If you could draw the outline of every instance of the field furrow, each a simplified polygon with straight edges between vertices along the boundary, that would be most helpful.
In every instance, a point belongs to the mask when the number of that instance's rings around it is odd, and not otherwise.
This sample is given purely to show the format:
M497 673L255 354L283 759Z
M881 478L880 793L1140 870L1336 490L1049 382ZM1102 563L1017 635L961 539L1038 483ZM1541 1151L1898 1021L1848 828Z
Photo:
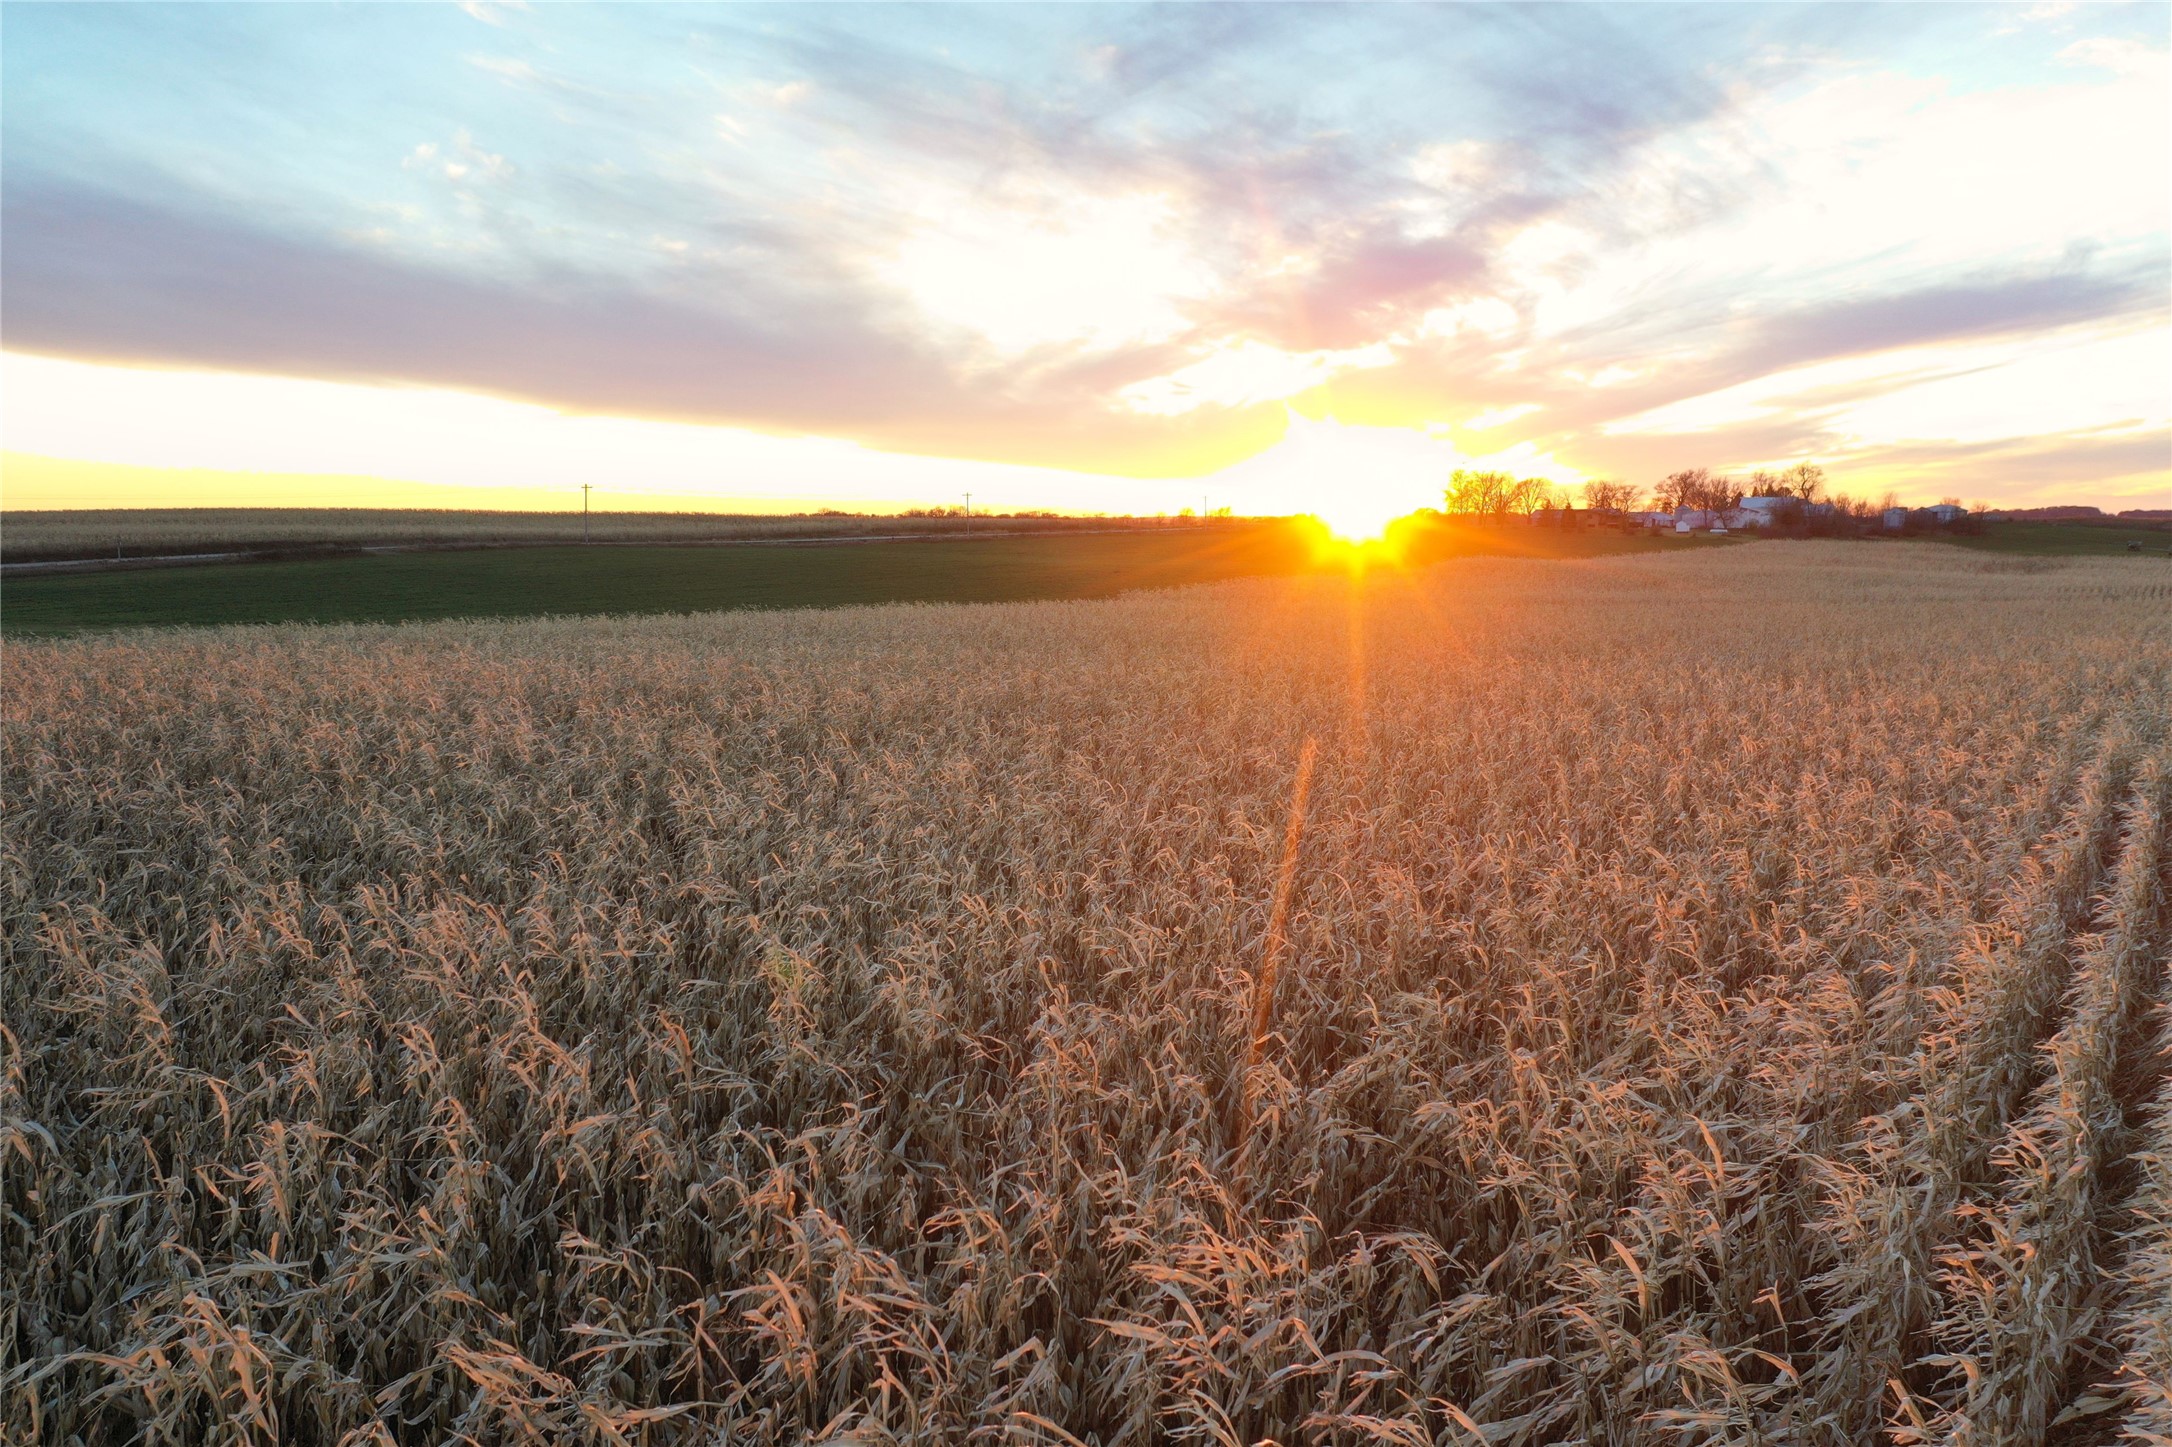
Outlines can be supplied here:
M1908 1371L1926 1350L1921 1337L1939 1309L1939 1260L1963 1225L1957 1213L1990 1173L1989 1150L2041 1062L2037 1050L2062 995L2075 933L2086 925L2120 813L2118 805L2141 749L2131 733L2115 727L2103 741L2057 834L2035 855L2021 855L2010 876L2007 908L1989 922L1958 919L1941 985L1912 981L1897 1006L1922 1027L1898 1074L1916 1083L1910 1095L1864 1120L1862 1132L1817 1166L1827 1178L1827 1199L1815 1222L1831 1262L1815 1282L1817 1311L1830 1324L1816 1366L1821 1398L1836 1441L1862 1437L1912 1386Z
M2161 983L2166 946L2163 880L2167 787L2162 761L2150 759L2128 806L2115 868L2097 914L2098 931L2078 957L2060 1028L2045 1048L2052 1073L1998 1151L1999 1191L1969 1204L1965 1235L1945 1253L1943 1279L1945 1302L1939 1334L1964 1384L1942 1429L1954 1443L2038 1443L2067 1405L2079 1361L2099 1341L2103 1274L2097 1252L2103 1233L2105 1175L2129 1151L2127 1105L2118 1088L2143 1040L2139 1026Z
M2172 970L2162 978L2147 1037L2147 1062L2157 1081L2156 1092L2134 1111L2133 1184L2121 1210L2113 1216L2115 1264L2108 1274L2118 1293L2107 1336L2118 1353L2117 1369L2101 1371L2095 1386L2071 1404L2076 1413L2125 1410L2117 1420L2120 1440L2156 1444L2172 1440L2172 1068ZM2172 877L2160 886L2172 893Z

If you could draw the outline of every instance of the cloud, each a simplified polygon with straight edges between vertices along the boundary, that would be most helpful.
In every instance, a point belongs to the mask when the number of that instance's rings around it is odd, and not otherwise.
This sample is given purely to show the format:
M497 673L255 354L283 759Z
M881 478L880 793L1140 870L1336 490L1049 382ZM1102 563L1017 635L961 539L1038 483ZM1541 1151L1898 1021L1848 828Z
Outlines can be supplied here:
M1488 272L1486 258L1466 243L1448 237L1411 240L1373 230L1326 246L1308 268L1269 283L1257 299L1225 309L1217 318L1222 324L1264 335L1289 346L1348 348L1413 328L1424 315L1463 299L1480 286Z
M1544 409L1537 403L1520 403L1512 405L1488 409L1464 419L1459 425L1462 429L1473 431L1491 430Z
M1587 379L1592 389L1561 405L1562 416L1600 424L1608 434L1647 429L1655 416L1692 417L1743 404L1734 399L1791 398L1787 403L1756 402L1762 408L1786 405L1805 409L1893 388L1899 381L1989 365L1960 344L2019 338L2047 341L2062 331L2108 327L2122 331L2169 322L2160 279L2139 266L2123 273L2101 275L2065 270L1980 278L1812 305L1761 318L1723 319L1715 324L1720 339L1707 352L1672 366L1641 371L1618 365L1602 367ZM2003 363L2023 355L2028 348L2010 346L1993 354Z
M1167 341L1188 329L1181 303L1212 284L1206 270L1169 237L1171 208L1164 198L1152 195L1109 196L1091 204L1059 194L990 205L971 195L938 192L919 204L905 236L882 264L883 273L932 321L964 328L1007 357L1064 344L1090 350Z
M2163 328L2116 322L2058 334L1936 344L1851 356L1790 369L1608 423L1572 453L1577 462L1643 477L1691 463L1736 470L1817 457L1858 492L1894 487L1911 496L1961 491L1971 496L2018 497L2027 489L2088 480L2087 469L2096 468L2098 481L2136 492L2153 485L2172 496L2172 387L2166 386Z
M1106 403L1107 377L1084 393L1059 366L1008 386L962 375L956 359L887 320L885 303L841 276L734 295L728 277L699 276L678 292L636 287L617 277L561 269L527 277L481 279L349 247L304 242L226 219L160 210L129 199L8 178L4 296L10 349L112 361L175 364L342 380L415 382L533 400L569 410L835 435L897 450L1132 471L1179 471L1230 459L1230 451L1198 453L1206 426L1118 411ZM1259 438L1275 419L1264 416L1245 440Z
M361 68L326 65L308 19L265 10L197 37L232 80L214 100L169 82L98 15L33 13L11 33L3 266L9 345L55 354L468 388L567 409L832 434L880 447L1141 473L1209 471L1281 434L1280 405L1410 429L1484 426L1502 441L1622 471L1655 458L1687 416L1730 455L1855 446L1836 427L1884 391L1932 405L1931 381L2024 365L2018 342L2167 326L2166 56L2151 36L2093 9L1995 41L1958 9L1816 7L1615 12L1579 7L1186 7L953 10L539 9L491 35L488 55L457 12L442 36L398 11L359 11Z
M2061 51L2057 58L2066 64L2101 68L2125 77L2145 78L2163 73L2167 65L2167 52L2164 47L2151 45L2131 37L2096 36L2077 42Z
M442 176L446 181L471 185L479 183L501 183L510 179L514 169L503 155L490 152L477 145L466 129L456 131L453 142L441 148L436 142L419 142L402 162L403 168Z
M1938 340L1951 342L2023 332L2041 332L2150 310L2163 304L2161 278L2146 267L2108 275L2066 270L1983 279L1970 278L1881 295L1837 301L1780 317L1760 328L1752 364L1782 365L1806 359L1881 351Z
M1171 417L1206 407L1238 407L1295 396L1346 372L1393 365L1394 350L1382 343L1340 352L1291 353L1251 340L1220 344L1205 357L1169 373L1130 384L1117 394L1133 411Z
M507 23L506 11L527 11L529 7L524 0L458 0L458 6L466 14L472 18L494 27L504 27Z
M670 497L777 507L909 502L971 490L984 505L1106 506L1111 480L1012 465L877 453L832 438L771 436L727 427L570 415L534 405L412 385L380 386L231 373L107 366L0 353L0 383L12 403L6 480L47 494L71 481L111 493L114 467L199 470L204 476L168 479L204 505L236 491L261 502L266 477L304 498L326 492L353 505L512 505L503 489L535 506L579 508L584 484L601 489L600 506L670 506ZM415 496L398 488L387 502L384 480L441 487L498 489L497 499ZM1148 510L1175 505L1168 487L1136 483L1125 502ZM146 476L135 481L146 492L158 479Z

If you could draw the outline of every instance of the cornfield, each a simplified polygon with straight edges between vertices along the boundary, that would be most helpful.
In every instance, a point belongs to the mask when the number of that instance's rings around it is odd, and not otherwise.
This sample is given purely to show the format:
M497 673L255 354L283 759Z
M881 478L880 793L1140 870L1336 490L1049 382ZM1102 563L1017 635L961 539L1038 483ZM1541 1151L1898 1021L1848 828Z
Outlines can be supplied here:
M1960 1443L2172 1442L2171 580L2147 561L1993 561L1938 547L1766 543L1707 553L1256 580L1110 601L424 627L171 633L9 646L6 658L4 1010L0 1052L0 1436L29 1443Z

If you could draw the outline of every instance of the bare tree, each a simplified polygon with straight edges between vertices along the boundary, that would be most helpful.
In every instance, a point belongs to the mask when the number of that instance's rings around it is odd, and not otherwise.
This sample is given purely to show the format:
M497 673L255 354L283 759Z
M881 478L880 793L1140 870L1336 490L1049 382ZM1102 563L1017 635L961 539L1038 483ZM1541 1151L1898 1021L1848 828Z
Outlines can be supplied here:
M1806 505L1818 501L1825 491L1826 481L1824 470L1817 463L1803 462L1778 471L1759 469L1751 474L1746 489L1749 496L1793 497Z
M1689 509L1722 514L1738 505L1743 495L1741 487L1730 478L1703 468L1697 468L1669 475L1656 489L1659 505L1666 510Z
M1866 497L1859 498L1844 492L1832 494L1830 501L1838 517L1856 525L1876 524L1880 517L1880 507L1876 500Z
M1581 488L1583 504L1588 509L1613 509L1625 512L1634 510L1639 500L1639 489L1630 483L1607 479L1592 479L1583 483Z
M1785 492L1808 504L1816 503L1825 491L1827 479L1823 468L1815 462L1801 462L1780 473L1780 484Z
M1713 481L1713 474L1705 468L1696 468L1670 474L1655 487L1655 500L1661 510L1673 511L1685 508L1700 508L1706 505L1702 500Z
M1503 516L1515 509L1523 497L1523 485L1506 473L1459 470L1452 474L1445 496L1444 512L1464 516Z
M1459 469L1453 473L1444 492L1443 512L1453 515L1469 516L1483 511L1481 491L1486 485L1489 475Z

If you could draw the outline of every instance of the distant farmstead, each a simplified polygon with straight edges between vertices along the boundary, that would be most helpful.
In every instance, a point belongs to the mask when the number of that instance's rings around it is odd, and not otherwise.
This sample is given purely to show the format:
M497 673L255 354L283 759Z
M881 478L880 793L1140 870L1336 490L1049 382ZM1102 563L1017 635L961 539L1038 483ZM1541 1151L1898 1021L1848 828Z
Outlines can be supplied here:
M1883 524L1886 530L1899 531L1913 527L1950 528L1970 517L1967 509L1956 504L1942 503L1928 507L1913 509L1898 507L1887 508L1883 515Z
M1771 527L1779 525L1803 514L1804 505L1800 499L1790 496L1757 496L1744 498L1734 512L1738 517L1740 526Z

